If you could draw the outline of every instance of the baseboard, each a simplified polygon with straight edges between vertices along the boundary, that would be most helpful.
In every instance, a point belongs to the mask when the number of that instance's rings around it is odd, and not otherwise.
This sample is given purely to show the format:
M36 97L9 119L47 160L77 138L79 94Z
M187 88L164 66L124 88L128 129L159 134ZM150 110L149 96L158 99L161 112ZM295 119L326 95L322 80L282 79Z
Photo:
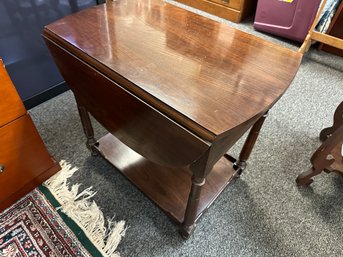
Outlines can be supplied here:
M62 82L30 98L23 101L24 104L27 110L28 110L52 98L68 90L69 90L69 88L67 84L64 82Z

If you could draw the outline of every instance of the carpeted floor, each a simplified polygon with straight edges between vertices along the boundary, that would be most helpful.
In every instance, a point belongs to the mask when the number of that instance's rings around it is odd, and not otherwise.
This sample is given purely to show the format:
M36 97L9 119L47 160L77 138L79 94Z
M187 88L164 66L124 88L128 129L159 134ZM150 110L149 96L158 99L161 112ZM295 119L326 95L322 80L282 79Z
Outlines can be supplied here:
M298 188L295 183L296 176L310 167L309 157L320 144L318 137L320 130L332 124L332 116L336 107L343 99L343 59L313 49L306 56L294 81L288 91L274 107L266 121L250 159L248 168L239 180L227 188L205 215L200 220L194 235L186 242L178 235L176 226L153 204L104 160L98 157L91 157L84 143L85 139L71 92L67 92L29 111L50 152L58 160L63 159L78 167L80 171L71 179L71 183L76 182L82 183L83 187L93 186L94 191L99 192L93 198L102 209L105 215L111 217L116 213L116 220L125 220L128 228L118 248L122 256L137 256L141 257L164 256L168 257L179 256L272 256L343 256L342 244L343 236L343 200L343 178L335 174L323 174L317 177L311 187L306 189ZM252 28L252 21L239 24L228 23L233 26L296 50L299 45L255 32ZM237 157L242 140L235 145L230 153ZM97 123L95 127L96 135L101 136L106 132Z

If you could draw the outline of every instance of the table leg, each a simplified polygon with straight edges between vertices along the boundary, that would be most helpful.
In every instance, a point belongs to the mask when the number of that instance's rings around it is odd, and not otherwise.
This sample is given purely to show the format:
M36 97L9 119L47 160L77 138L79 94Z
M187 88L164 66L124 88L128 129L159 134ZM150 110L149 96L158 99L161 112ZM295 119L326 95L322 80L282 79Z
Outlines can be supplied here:
M184 221L182 225L181 226L180 232L183 238L188 239L191 234L194 230L196 226L195 222L197 213L197 209L199 204L201 189L204 184L205 184L206 180L205 178L197 177L193 175L192 180L192 184L185 213Z
M245 142L240 153L238 160L234 165L237 170L236 176L239 177L241 174L245 169L247 164L246 163L250 155L255 144L262 126L265 120L268 115L268 110L253 126L251 129Z
M85 107L78 104L77 106L78 108L79 114L83 128L85 134L87 139L86 144L87 148L91 150L92 155L97 155L97 151L94 148L94 147L97 143L95 138L94 137L94 132L90 118L87 110Z

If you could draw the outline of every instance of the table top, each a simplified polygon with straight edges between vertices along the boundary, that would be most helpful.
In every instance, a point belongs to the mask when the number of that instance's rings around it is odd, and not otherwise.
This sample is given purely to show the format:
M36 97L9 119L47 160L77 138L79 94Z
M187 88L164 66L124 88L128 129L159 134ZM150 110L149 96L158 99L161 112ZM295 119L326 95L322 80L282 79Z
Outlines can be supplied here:
M61 19L45 27L44 34L125 88L173 120L205 139L212 139L226 133L248 120L266 111L278 100L288 87L293 79L301 62L301 54L230 27L159 0L142 1L138 0L118 0L111 3L96 6Z

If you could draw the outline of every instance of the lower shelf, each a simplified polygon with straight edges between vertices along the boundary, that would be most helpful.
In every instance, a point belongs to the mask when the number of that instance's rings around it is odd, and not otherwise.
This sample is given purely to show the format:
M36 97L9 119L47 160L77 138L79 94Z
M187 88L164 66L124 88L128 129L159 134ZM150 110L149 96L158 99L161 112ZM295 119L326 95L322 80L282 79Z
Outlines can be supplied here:
M170 168L161 166L151 162L132 150L109 133L98 141L99 145L96 148L104 158L112 164L139 189L164 211L170 218L179 223L183 222L186 207L191 184L191 171L187 168ZM203 187L200 199L200 203L197 212L197 219L208 208L229 183L232 179L235 172L233 168L233 163L223 156L214 167L210 174L206 177L206 183Z

